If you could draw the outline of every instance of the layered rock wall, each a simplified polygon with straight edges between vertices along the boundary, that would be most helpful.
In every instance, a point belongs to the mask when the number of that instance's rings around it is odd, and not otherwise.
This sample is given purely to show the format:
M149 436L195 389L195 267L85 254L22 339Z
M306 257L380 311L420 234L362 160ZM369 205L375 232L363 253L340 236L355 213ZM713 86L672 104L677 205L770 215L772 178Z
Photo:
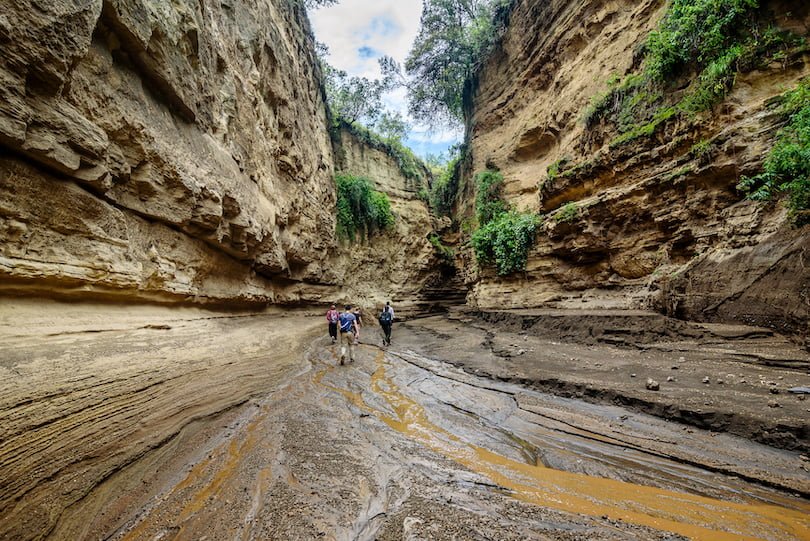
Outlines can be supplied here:
M502 278L468 264L469 302L483 308L552 305L564 306L655 307L670 314L702 320L742 320L807 334L810 317L810 275L804 263L809 249L807 227L796 229L790 223L783 205L749 202L734 188L742 176L757 173L781 126L771 100L810 74L810 57L804 53L740 75L726 100L709 113L669 122L652 135L618 147L609 143L618 134L584 127L583 115L592 97L605 92L610 77L623 76L638 68L640 46L664 14L665 2L658 0L632 1L592 0L584 2L521 0L514 7L504 37L479 74L471 95L468 131L471 165L462 183L461 217L473 215L474 185L472 174L491 167L504 175L506 197L513 206L546 215L525 273ZM810 8L803 2L764 2L764 11L777 26L805 37L810 33ZM567 163L565 174L549 175L547 169L553 164ZM709 150L698 155L691 149L700 141ZM569 216L554 215L567 205Z
M61 0L45 3L30 0L6 0L0 21L0 226L0 294L36 295L83 300L91 298L246 305L352 300L370 304L399 297L412 309L422 306L416 293L432 272L433 250L426 238L432 224L425 204L415 196L421 184L403 175L393 157L346 133L332 142L309 25L301 3L289 0L139 2L130 0ZM335 158L339 168L368 176L390 197L398 220L394 230L357 247L338 243L335 234Z
M0 89L0 202L0 271L4 290L70 295L121 295L155 299L232 302L288 300L278 285L317 276L335 243L331 147L308 23L299 3L282 0L145 2L87 0L43 2L6 0L0 20Z
M336 267L345 270L340 282L343 286L342 297L365 306L379 308L384 300L393 300L398 314L425 313L448 299L432 294L431 287L442 282L443 278L435 249L428 239L435 225L427 204L419 195L420 190L428 187L430 173L426 168L421 171L418 178L406 176L393 156L383 148L376 148L364 142L350 131L343 128L340 132L336 153L338 169L343 172L369 178L377 190L388 196L395 219L394 228L352 245L344 244L335 262Z

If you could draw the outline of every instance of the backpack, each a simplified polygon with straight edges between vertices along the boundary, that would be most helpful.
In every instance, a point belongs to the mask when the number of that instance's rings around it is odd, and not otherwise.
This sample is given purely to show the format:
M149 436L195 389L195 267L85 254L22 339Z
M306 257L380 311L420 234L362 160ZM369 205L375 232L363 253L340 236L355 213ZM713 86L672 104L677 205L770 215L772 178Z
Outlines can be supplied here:
M391 323L392 319L392 315L390 311L391 310L385 310L380 314L379 318L379 322L382 324L386 324Z
M340 325L340 331L345 333L346 332L350 332L352 329L352 323L355 319L353 314L346 313L342 313L339 317Z

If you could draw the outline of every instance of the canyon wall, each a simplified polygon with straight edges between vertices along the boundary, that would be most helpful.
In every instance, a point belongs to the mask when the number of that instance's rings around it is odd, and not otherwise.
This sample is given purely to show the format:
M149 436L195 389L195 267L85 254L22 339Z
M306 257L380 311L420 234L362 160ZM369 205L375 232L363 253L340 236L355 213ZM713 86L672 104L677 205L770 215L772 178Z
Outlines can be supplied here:
M339 245L335 235L334 154L309 23L301 3L287 0L139 2L126 0L61 0L45 3L28 0L6 0L0 19L0 233L0 294L35 295L73 299L105 299L203 303L240 306L325 301L365 292L365 298L389 298L401 283L409 292L419 288L410 270L427 260L429 219L404 179L386 170L385 158L371 148L367 166L360 142L347 143L352 167L367 173L390 195L400 220L382 252ZM408 247L401 255L393 245Z
M239 2L193 1L141 3L122 0L41 2L8 0L0 19L2 98L0 105L0 202L3 289L67 295L134 296L146 299L239 302L276 300L275 277L300 281L321 264L334 244L334 194L330 146L321 91L315 71L312 39L301 7L286 1Z
M370 239L351 245L345 243L335 262L336 267L345 270L340 282L343 286L341 298L352 299L365 307L378 306L385 300L393 300L398 314L422 313L431 311L448 302L463 303L463 297L458 298L455 289L442 287L447 277L442 274L442 269L435 249L428 238L437 225L420 193L425 193L429 185L431 174L423 165L417 177L410 177L403 173L396 159L383 146L377 147L369 144L347 129L341 129L336 146L336 166L339 171L369 178L377 189L388 196L396 222L390 230L379 233Z
M810 275L804 263L810 243L807 227L793 227L781 202L766 204L746 200L735 188L742 176L757 174L781 124L772 101L810 73L810 56L805 52L738 75L732 91L714 110L691 119L674 119L652 133L623 145L610 145L613 133L584 126L583 115L593 97L605 92L612 77L622 77L638 68L640 47L666 11L663 0L596 0L585 2L518 0L510 14L508 28L480 72L469 95L468 167L460 185L459 219L472 217L475 194L473 174L488 168L499 170L504 178L505 197L514 207L546 215L524 273L500 278L490 268L477 269L469 252L464 256L469 303L484 308L551 306L576 307L651 307L673 315L700 320L737 321L766 325L806 335L810 318ZM764 8L777 26L806 38L810 32L810 8L803 2L764 2ZM693 151L699 141L706 152ZM546 171L554 164L559 174Z

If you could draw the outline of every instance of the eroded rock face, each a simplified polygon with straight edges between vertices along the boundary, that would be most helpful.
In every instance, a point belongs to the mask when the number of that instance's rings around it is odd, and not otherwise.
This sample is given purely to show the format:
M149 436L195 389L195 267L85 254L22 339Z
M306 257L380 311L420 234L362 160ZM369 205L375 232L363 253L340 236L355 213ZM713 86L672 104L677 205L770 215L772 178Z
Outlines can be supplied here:
M734 188L743 175L756 174L773 143L780 121L769 101L810 74L808 55L739 75L734 88L723 104L695 121L671 122L652 136L616 148L609 145L616 133L585 128L582 117L592 97L605 91L609 77L631 72L639 60L636 52L662 16L666 3L655 0L636 2L591 1L578 2L522 0L514 7L505 36L479 75L473 95L469 131L472 161L461 198L461 214L472 215L474 198L473 173L492 167L504 175L506 198L516 207L550 215L572 202L577 208L571 220L546 220L524 274L503 278L486 269L480 272L468 266L466 276L472 291L468 301L484 308L539 305L629 307L652 306L680 316L702 320L744 320L806 334L808 330L810 274L800 262L807 256L807 228L792 228L782 204L763 205L745 200ZM810 26L810 9L802 2L782 2L774 8L777 25L807 37ZM569 170L552 178L546 168L564 159ZM709 151L698 156L690 151L698 141L707 141Z
M31 0L8 0L0 17L0 93L0 144L5 149L0 159L0 224L4 286L71 294L78 285L86 293L178 297L232 302L277 300L275 280L302 280L325 262L334 246L334 193L332 155L308 22L298 3L270 0L252 3L215 1L135 2L124 0L35 2Z
M341 297L378 311L386 300L393 300L397 315L428 311L435 303L458 300L432 294L430 285L443 280L435 249L427 238L435 227L426 202L419 198L419 189L427 188L429 172L423 169L419 178L409 178L405 176L394 158L382 150L370 147L344 128L340 133L338 167L345 172L369 178L377 189L388 196L396 220L393 229L377 234L371 239L353 244L343 244L336 257L334 266L338 271L335 281L342 286Z

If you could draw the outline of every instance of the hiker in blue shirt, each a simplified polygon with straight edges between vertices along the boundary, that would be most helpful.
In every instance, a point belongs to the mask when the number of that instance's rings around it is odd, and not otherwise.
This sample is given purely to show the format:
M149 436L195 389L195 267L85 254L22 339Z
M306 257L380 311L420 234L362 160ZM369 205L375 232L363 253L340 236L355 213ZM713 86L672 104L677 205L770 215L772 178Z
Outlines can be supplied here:
M356 323L356 318L351 310L351 305L346 305L344 312L340 313L339 318L339 326L341 347L340 364L343 365L345 359L347 346L348 347L349 361L354 362L353 352L354 346L355 334L357 330Z

